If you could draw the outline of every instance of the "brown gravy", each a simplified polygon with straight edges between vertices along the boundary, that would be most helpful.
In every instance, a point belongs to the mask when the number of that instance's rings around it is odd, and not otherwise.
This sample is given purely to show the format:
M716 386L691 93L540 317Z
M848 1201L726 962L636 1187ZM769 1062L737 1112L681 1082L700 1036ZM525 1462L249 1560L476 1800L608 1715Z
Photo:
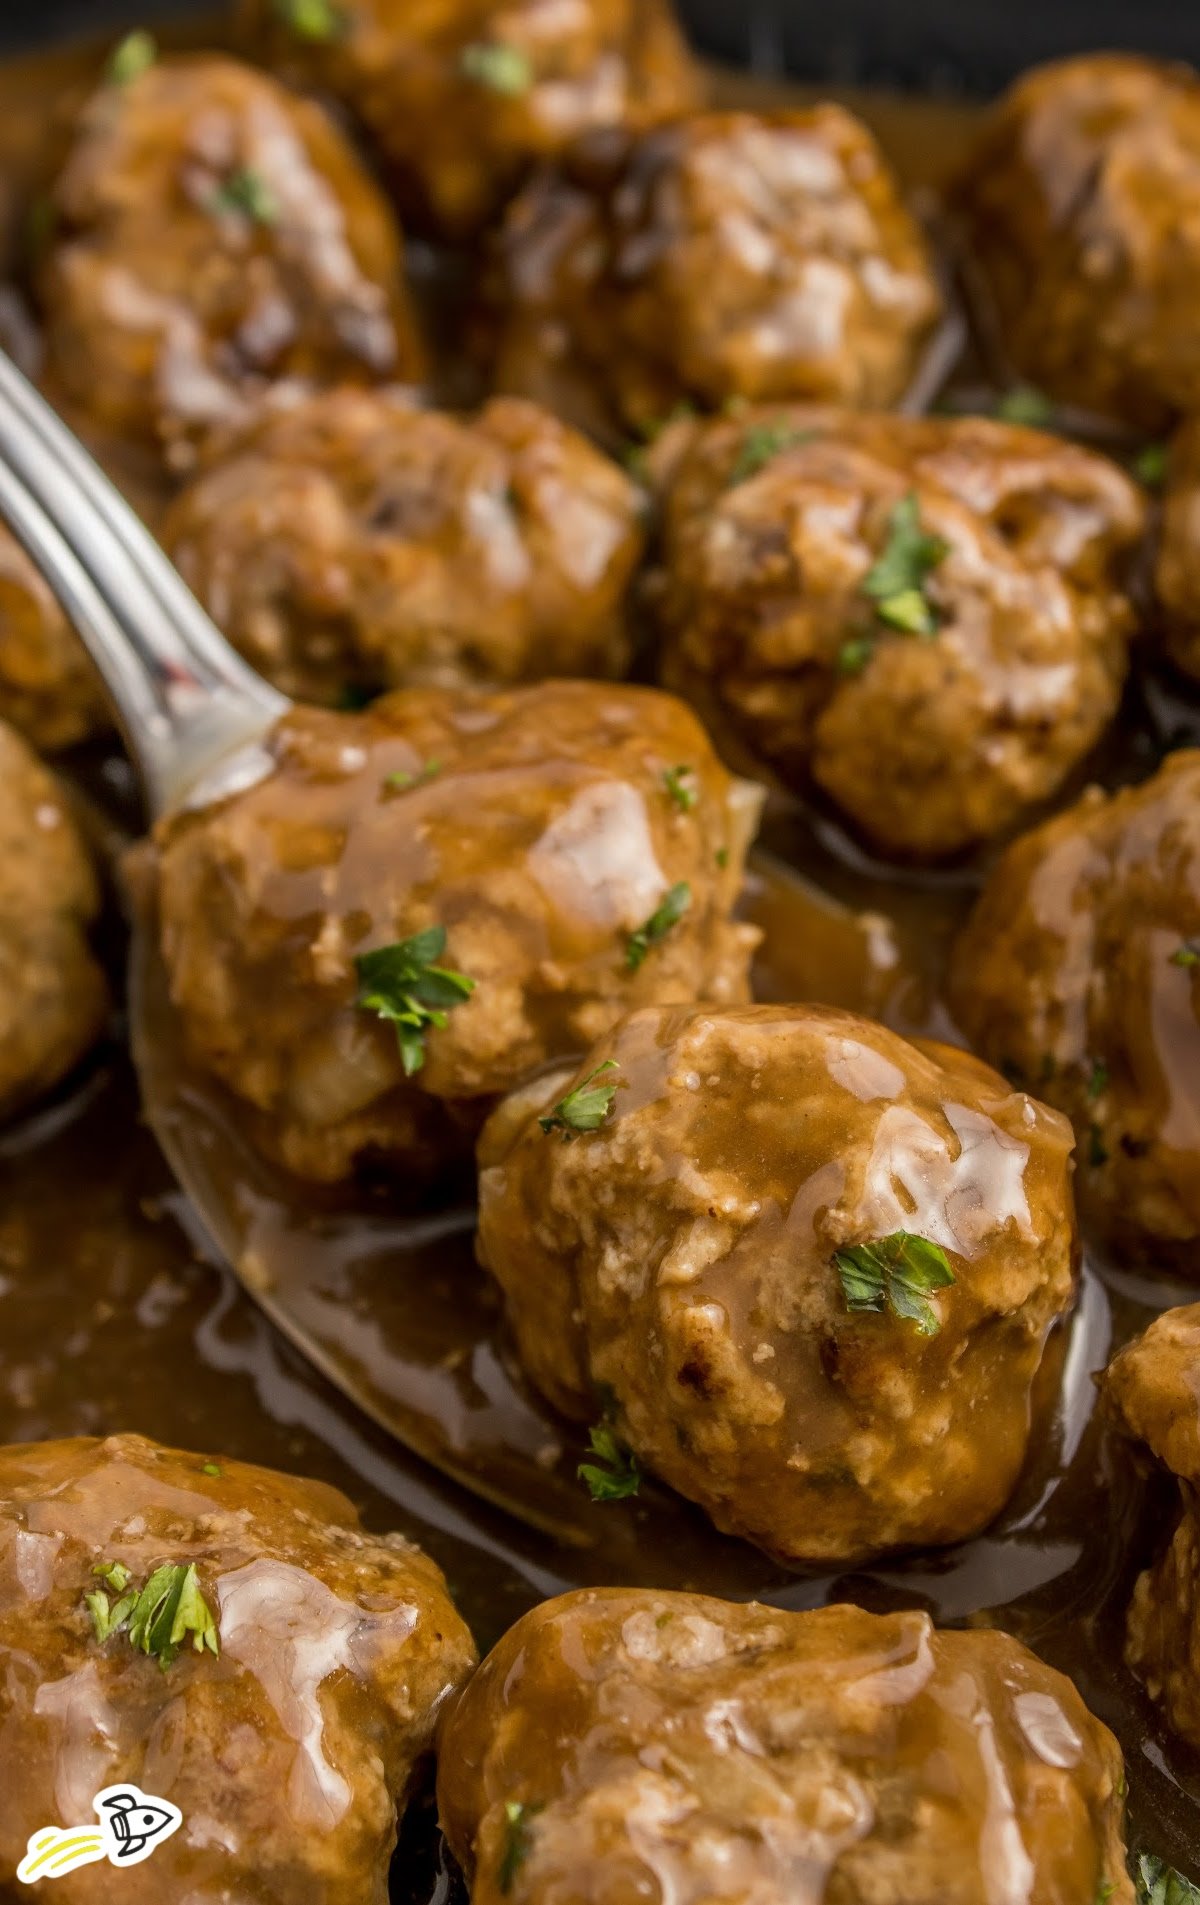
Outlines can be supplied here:
M692 1588L798 1608L841 1597L875 1608L917 1604L952 1624L1000 1623L1074 1677L1091 1706L1117 1731L1129 1761L1131 1838L1200 1879L1200 1769L1164 1731L1121 1662L1122 1614L1132 1578L1160 1533L1169 1504L1137 1481L1125 1452L1105 1447L1092 1422L1093 1372L1158 1310L1190 1292L1090 1260L1076 1317L1047 1362L1045 1434L1016 1499L987 1535L959 1548L840 1578L791 1576L747 1546L715 1537L697 1511L652 1485L635 1502L591 1508L572 1481L579 1448L522 1390L504 1342L495 1301L473 1265L468 1209L406 1221L386 1212L359 1225L328 1209L297 1224L226 1128L218 1168L241 1174L249 1237L268 1265L287 1262L290 1299L306 1304L311 1326L395 1404L441 1425L469 1482L480 1450L491 1478L503 1456L514 1492L537 1479L535 1512L519 1522L426 1466L347 1403L282 1340L211 1253L140 1116L122 1032L58 1100L0 1136L0 1441L135 1429L167 1442L321 1476L348 1490L372 1527L402 1526L438 1559L483 1648L534 1600L576 1585L625 1582ZM831 830L780 801L768 813L766 847L800 872L786 877L761 860L746 905L768 932L758 989L765 998L808 996L870 1012L900 1030L954 1035L937 993L944 951L978 875L901 875L869 863ZM51 109L85 71L85 56L69 52L0 69L0 241L15 255ZM1105 779L1145 770L1167 746L1200 739L1200 710L1151 673L1132 687L1124 726L1099 765ZM853 98L914 184L934 183L971 120L963 109ZM454 1888L425 1802L412 1810L395 1865L394 1896L409 1905L449 1899ZM88 758L73 764L121 833L129 779L116 762ZM737 98L758 98L758 88L729 80Z

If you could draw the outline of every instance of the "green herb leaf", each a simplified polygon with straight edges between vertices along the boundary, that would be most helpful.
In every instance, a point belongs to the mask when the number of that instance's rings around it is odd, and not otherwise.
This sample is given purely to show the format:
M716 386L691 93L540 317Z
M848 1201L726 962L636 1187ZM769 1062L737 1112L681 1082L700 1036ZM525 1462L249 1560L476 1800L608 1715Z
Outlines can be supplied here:
M429 1028L445 1028L448 1012L471 996L476 982L463 974L434 964L444 952L447 936L445 928L437 925L403 941L357 956L355 965L360 984L357 1003L361 1009L375 1011L379 1017L395 1026L406 1077L420 1071L425 1061L425 1039Z
M1116 1882L1104 1878L1099 1883L1096 1894L1095 1905L1108 1905L1116 1890Z
M128 1586L132 1578L130 1571L125 1565L119 1562L104 1562L93 1566L92 1574L107 1581L117 1594L121 1594Z
M880 1313L890 1310L897 1319L912 1322L922 1335L935 1335L942 1326L937 1311L927 1300L928 1293L954 1285L956 1280L944 1250L932 1242L901 1230L875 1242L847 1247L836 1252L833 1260L839 1273L849 1311Z
M887 543L861 584L863 593L874 603L877 619L896 630L928 637L937 632L937 618L924 592L927 579L949 552L949 546L939 537L925 533L920 522L918 499L914 491L897 503L890 516Z
M1135 1861L1135 1880L1138 1905L1200 1905L1200 1887L1169 1867L1161 1860L1149 1854L1140 1854Z
M1108 1162L1109 1156L1099 1125L1093 1122L1089 1129L1089 1163L1094 1168L1100 1168Z
M691 904L691 889L687 883L681 882L672 886L657 909L642 926L629 934L627 939L626 962L629 970L636 971L642 964L651 948L661 942L666 935L685 915Z
M275 12L285 25L300 38L316 42L327 42L339 37L346 23L341 10L334 0L275 0Z
M1087 1086L1087 1098L1093 1102L1103 1095L1108 1086L1110 1074L1107 1066L1103 1060L1097 1059L1092 1064Z
M417 772L396 771L386 776L384 783L385 788L392 791L402 792L431 781L442 771L443 763L438 759L431 759L423 763Z
M218 211L238 213L263 226L271 226L277 222L279 214L278 203L266 182L256 170L250 167L240 167L230 174L214 194L213 205Z
M1193 969L1200 966L1200 941L1193 941L1189 940L1182 943L1170 956L1170 961L1173 965L1186 969Z
M723 846L716 850L715 858L715 862L718 868L722 870L726 869L729 863L729 849Z
M729 478L729 487L735 487L759 473L783 451L814 440L815 433L811 431L798 431L782 423L761 423L750 426L744 435L740 449Z
M128 34L115 48L108 61L105 76L107 83L117 86L123 86L131 82L156 63L158 55L157 41L147 30L139 29Z
M870 634L847 638L841 645L837 654L836 661L838 672L844 675L853 676L861 673L869 663L875 651L875 640Z
M695 770L688 765L683 764L664 771L663 780L669 798L681 813L688 813L695 809L699 798L699 790L695 783Z
M589 1433L589 1449L597 1462L580 1464L577 1476L587 1485L593 1502L610 1502L635 1496L639 1493L641 1474L635 1456L621 1445L612 1429L604 1423L591 1429Z
M163 1671L167 1671L190 1636L195 1652L220 1653L217 1625L199 1587L196 1565L166 1564L156 1569L136 1598L129 1619L129 1641L134 1648L157 1658Z
M531 1805L521 1802L505 1802L505 1835L497 1877L499 1889L503 1896L508 1896L519 1872L529 1855L532 1844L531 1822L542 1808L537 1805Z
M994 416L999 420L1012 424L1045 429L1051 424L1054 414L1054 405L1045 394L1031 386L1018 386L1004 394L995 405Z
M1144 447L1131 461L1130 469L1136 480L1149 490L1156 491L1162 488L1167 478L1169 463L1169 446L1163 443L1153 443Z
M531 60L523 50L506 42L473 42L464 48L460 57L460 70L467 79L505 98L520 98L532 88L535 76Z
M550 1113L539 1118L539 1125L544 1132L561 1131L564 1142L570 1142L577 1133L595 1131L603 1125L611 1111L617 1087L615 1083L594 1087L593 1081L608 1072L620 1069L616 1061L610 1059L595 1068L583 1082L555 1105Z
M202 1468L202 1473L206 1476L212 1478L219 1478L223 1476L223 1471L220 1465L214 1462L206 1462Z

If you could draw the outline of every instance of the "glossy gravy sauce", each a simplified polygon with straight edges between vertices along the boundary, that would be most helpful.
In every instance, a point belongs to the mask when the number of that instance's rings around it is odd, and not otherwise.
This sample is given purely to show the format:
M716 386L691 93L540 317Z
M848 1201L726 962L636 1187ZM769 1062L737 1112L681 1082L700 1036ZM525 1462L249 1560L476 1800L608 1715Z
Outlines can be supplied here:
M746 1545L716 1536L700 1512L651 1483L634 1502L592 1506L573 1477L580 1442L524 1388L502 1330L498 1300L473 1263L469 1207L353 1216L329 1198L302 1206L242 1143L215 1086L185 1075L173 1139L193 1169L238 1183L236 1248L269 1299L286 1275L286 1311L321 1342L328 1367L350 1372L369 1411L403 1421L406 1447L349 1403L287 1344L220 1262L140 1117L123 1027L56 1100L0 1135L0 1442L135 1429L172 1445L264 1463L337 1483L356 1500L371 1528L401 1527L437 1558L483 1649L535 1600L581 1584L685 1587L797 1609L848 1598L874 1610L917 1605L950 1624L1000 1624L1074 1677L1089 1705L1116 1730L1128 1759L1130 1838L1200 1879L1200 1765L1166 1734L1121 1660L1124 1610L1133 1578L1166 1531L1170 1493L1137 1477L1127 1451L1106 1446L1093 1424L1093 1373L1160 1309L1195 1293L1089 1257L1075 1318L1052 1342L1041 1381L1044 1426L1018 1493L999 1522L973 1543L841 1577L793 1575ZM767 933L756 981L762 999L810 998L867 1012L903 1032L955 1036L938 991L947 945L978 883L979 870L903 875L869 861L826 823L773 798L744 908ZM71 53L0 68L0 242L17 252L27 196L43 162L50 109L87 67ZM1144 774L1167 746L1200 742L1200 710L1150 672L1132 684L1122 725L1097 767L1105 780ZM936 181L972 121L965 109L853 98L914 186ZM393 1896L409 1905L449 1899L457 1889L424 1797L409 1812L393 1872ZM68 762L112 845L138 828L129 770L101 750ZM156 501L140 472L119 458L115 471L149 515ZM410 1451L427 1445L450 1450L455 1482ZM729 96L757 101L764 89L730 80ZM10 340L22 321L4 301L0 320Z

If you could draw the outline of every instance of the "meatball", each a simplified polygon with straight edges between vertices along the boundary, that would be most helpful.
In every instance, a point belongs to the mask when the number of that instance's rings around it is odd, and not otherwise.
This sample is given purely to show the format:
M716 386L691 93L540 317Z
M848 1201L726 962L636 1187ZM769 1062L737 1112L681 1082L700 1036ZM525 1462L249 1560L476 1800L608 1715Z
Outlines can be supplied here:
M164 524L163 539L176 564L226 633L259 670L292 695L336 704L350 686L504 684L549 675L620 675L632 648L624 605L643 545L639 488L580 436L534 406L513 399L491 402L474 423L417 408L397 392L340 390L268 415L180 496Z
M0 1707L0 1860L11 1873L40 1828L94 1825L93 1798L112 1783L130 1781L182 1811L182 1825L145 1863L120 1872L122 1901L251 1899L270 1905L386 1905L388 1862L396 1837L396 1805L432 1741L438 1708L474 1665L474 1647L434 1564L399 1535L367 1536L350 1502L335 1489L248 1465L168 1450L133 1434L11 1447L0 1451ZM107 1905L114 1895L112 1866L96 1862L54 1884L61 1905ZM174 1596L164 1616L146 1619L157 1590Z
M1200 407L1200 346L1194 318L1200 283L1200 79L1187 67L1123 54L1070 58L1028 73L1010 90L985 123L955 193L973 269L1012 367L1056 398L1148 430L1158 429L1173 415Z
M1200 750L1179 750L1145 784L1109 795L1092 788L1076 806L1015 842L1000 859L954 950L950 992L959 1023L983 1055L1072 1116L1078 1137L1081 1193L1085 1207L1123 1247L1200 1276L1200 814Z
M593 128L645 127L694 106L700 99L700 80L667 0L578 0L566 7L540 0L426 0L418 8L405 0L242 0L242 17L253 39L290 78L331 91L359 117L388 161L404 208L422 224L455 239L476 233L501 207L536 160L556 155L576 136Z
M894 402L911 378L918 350L940 313L940 299L923 236L901 201L898 187L869 131L838 106L764 113L728 112L699 116L635 138L583 141L556 169L541 174L514 203L503 231L493 295L504 311L497 372L501 387L537 398L565 379L591 391L619 426L647 433L683 402L713 409L731 400L809 399L861 406Z
M923 1612L874 1615L847 1605L797 1613L679 1593L602 1589L572 1593L533 1609L501 1641L447 1715L440 1740L439 1803L450 1846L472 1875L473 1905L540 1905L585 1898L594 1905L668 1896L677 1905L723 1900L775 1905L827 1899L841 1905L993 1905L998 1878L1012 1878L1008 1897L1075 1905L1133 1905L1123 1846L1123 1771L1119 1746L1067 1681L1003 1632L939 1632Z
M1171 444L1160 542L1156 560L1155 585L1162 612L1164 645L1170 658L1183 672L1200 681L1200 418L1184 425Z
M756 930L729 919L758 812L758 790L728 777L689 710L653 690L556 683L491 696L398 690L359 715L297 710L273 734L274 774L222 806L170 820L158 831L163 954L191 1053L247 1103L261 1147L301 1175L333 1183L365 1163L404 1173L466 1148L490 1099L548 1060L583 1050L629 1008L655 1001L744 1000Z
M105 1025L109 1006L107 983L90 947L88 933L100 910L100 890L91 857L59 784L14 731L0 722L0 1015L0 1116L10 1116L61 1081L90 1049Z
M1145 504L1136 486L1108 460L1042 433L980 419L919 419L788 408L715 420L694 429L667 471L661 604L666 683L697 702L714 733L750 759L767 762L789 787L817 790L874 847L897 858L928 859L960 852L1010 828L1055 790L1101 735L1119 705L1133 618L1124 575L1145 525Z
M401 242L386 203L339 128L315 105L292 97L270 78L225 58L190 56L160 61L121 83L109 79L82 112L50 198L55 233L39 272L50 369L65 392L102 429L159 448L173 465L186 465L205 430L241 419L269 385L383 381L415 375L421 364L403 280Z
M991 1521L1008 1499L1028 1448L1031 1391L1050 1328L1071 1306L1078 1253L1070 1183L1070 1125L965 1053L929 1042L915 1043L836 1007L768 1006L721 1010L699 1007L635 1011L592 1049L575 1078L559 1073L525 1087L499 1107L482 1136L478 1255L502 1285L522 1360L535 1383L566 1415L594 1421L603 1398L617 1435L662 1478L705 1509L721 1530L745 1536L790 1563L834 1564L968 1537ZM571 1129L571 1096L588 1079L611 1100L598 1129Z
M1173 1535L1154 1565L1137 1581L1128 1615L1126 1658L1176 1731L1195 1746L1200 1746L1200 1683L1196 1664L1200 1657L1200 1449L1200 1303L1166 1312L1114 1359L1102 1380L1105 1411L1111 1422L1178 1481L1180 1510Z
M69 746L110 724L102 688L84 650L49 587L17 541L5 530L0 528L0 716L40 748L55 751Z

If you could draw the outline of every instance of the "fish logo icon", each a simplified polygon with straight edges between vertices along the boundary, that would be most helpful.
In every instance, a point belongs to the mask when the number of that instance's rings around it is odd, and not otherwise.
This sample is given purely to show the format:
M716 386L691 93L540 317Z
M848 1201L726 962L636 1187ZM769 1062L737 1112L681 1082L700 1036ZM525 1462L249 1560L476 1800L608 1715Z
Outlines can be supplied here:
M47 1827L31 1836L25 1856L17 1870L17 1879L26 1884L62 1877L86 1865L106 1861L115 1866L132 1866L148 1858L182 1823L182 1812L168 1801L128 1783L105 1788L92 1802L99 1821L99 1826Z

